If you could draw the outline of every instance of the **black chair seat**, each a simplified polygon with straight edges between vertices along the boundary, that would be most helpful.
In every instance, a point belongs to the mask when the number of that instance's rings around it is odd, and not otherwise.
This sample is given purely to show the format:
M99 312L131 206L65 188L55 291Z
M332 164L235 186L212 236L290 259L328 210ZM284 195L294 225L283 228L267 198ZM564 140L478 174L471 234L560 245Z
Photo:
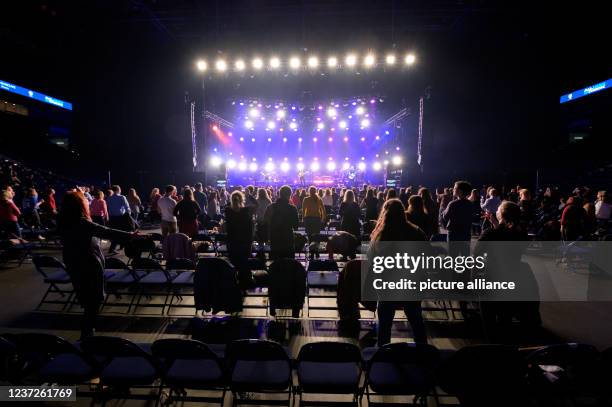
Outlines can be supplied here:
M115 357L105 366L100 375L102 382L106 384L119 386L124 385L148 385L154 382L158 376L155 368L148 360L143 357L135 356L127 357Z
M299 381L302 391L311 393L344 394L351 394L357 391L359 383L360 370L358 365L352 362L340 363L308 362L304 361L299 363L298 372Z
M45 283L49 283L62 284L70 283L70 277L67 272L66 272L62 270L59 270L48 273L47 272L47 277L44 279Z
M194 359L190 360L182 359L177 359L168 370L165 377L165 383L169 385L178 385L189 388L206 388L220 386L224 386L223 373L215 360L204 360Z
M388 395L397 394L421 394L426 393L431 389L432 378L425 374L422 369L412 364L400 364L392 363L378 362L372 365L369 375L369 386L378 394Z
M116 284L129 284L133 283L137 281L129 270L124 270L117 272L111 277L107 281L107 283ZM136 271L135 273L140 279L147 273L143 271Z
M338 284L338 272L328 272L310 271L307 278L309 287L336 287Z
M264 391L280 391L284 390L289 386L290 368L289 364L286 360L270 361L256 361L240 360L236 362L232 376L232 387L234 391L251 391L255 392Z
M168 277L166 276L166 272L171 280L177 277L177 273L173 271L166 271L168 272L160 271L153 271L149 272L137 282L140 284L148 284L153 285L160 284L164 284L168 283Z
M103 275L105 281L106 281L114 276L117 272L114 270L110 270L106 269L108 270L104 270Z
M84 360L79 354L61 354L54 357L39 370L37 376L40 381L52 383L67 384L83 383L90 379L94 376L94 370L91 365Z
M195 273L191 271L183 271L178 274L172 281L172 285L193 285L194 283L194 277Z

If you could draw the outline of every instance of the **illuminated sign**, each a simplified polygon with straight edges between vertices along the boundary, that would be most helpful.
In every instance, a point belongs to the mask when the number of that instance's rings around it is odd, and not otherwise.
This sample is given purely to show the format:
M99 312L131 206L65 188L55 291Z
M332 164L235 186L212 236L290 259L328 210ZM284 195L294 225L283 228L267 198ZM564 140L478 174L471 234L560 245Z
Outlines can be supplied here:
M0 80L0 89L13 93L36 100L49 104L62 108L69 110L72 110L72 103L61 100L38 92L33 91L29 89Z
M561 96L560 101L561 104L598 92L612 87L612 79L592 85L586 88L575 91L565 95Z

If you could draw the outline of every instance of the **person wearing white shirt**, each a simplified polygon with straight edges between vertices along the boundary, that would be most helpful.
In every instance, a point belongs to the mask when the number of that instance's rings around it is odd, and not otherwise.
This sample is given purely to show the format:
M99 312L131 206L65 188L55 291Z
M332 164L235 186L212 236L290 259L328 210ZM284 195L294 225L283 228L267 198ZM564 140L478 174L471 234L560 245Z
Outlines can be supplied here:
M159 199L157 203L158 210L161 216L161 226L162 236L164 237L169 234L177 233L177 220L173 213L177 203L172 197L176 190L176 187L172 185L168 185L166 188L166 192L164 196Z
M597 200L595 204L595 213L598 223L605 226L610 219L612 212L612 204L610 204L607 193L607 191L599 191L597 195Z

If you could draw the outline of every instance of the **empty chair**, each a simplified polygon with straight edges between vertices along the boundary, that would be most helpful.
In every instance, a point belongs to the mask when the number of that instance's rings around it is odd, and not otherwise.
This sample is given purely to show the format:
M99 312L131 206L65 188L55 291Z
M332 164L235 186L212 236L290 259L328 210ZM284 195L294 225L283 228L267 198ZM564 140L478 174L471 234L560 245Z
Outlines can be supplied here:
M441 367L439 373L439 383L444 391L457 397L463 406L483 406L487 405L516 406L525 404L525 378L527 367L524 359L516 347L501 345L475 345L462 348L449 357Z
M294 259L285 258L276 260L270 265L269 272L268 290L270 314L276 316L276 309L283 308L292 310L292 316L295 318L299 317L300 311L303 307L306 293L306 272L301 263Z
M167 261L166 266L166 270L182 270L180 271L189 270L195 270L196 266L195 262L193 260L186 258L174 258Z
M166 264L166 270L170 271L174 271L178 273L175 278L172 279L171 284L172 295L168 304L168 313L173 306L174 300L176 297L181 301L184 294L193 295L193 290L195 270L195 262L189 259L181 258L177 258L168 261Z
M27 374L27 381L35 384L49 383L63 385L83 384L96 376L98 367L94 359L85 354L77 347L59 336L41 333L23 333L12 336L25 368L24 374Z
M598 367L600 366L599 353L593 346L579 343L567 343L547 346L533 352L526 358L529 369L528 379L531 387L537 395L547 399L552 396L569 397L596 395L600 392Z
M126 263L119 259L115 257L106 257L104 263L104 268L105 266L104 275L105 281L113 277L118 273L128 273L128 267Z
M232 342L226 351L226 358L231 375L230 382L230 389L234 398L234 405L244 404L251 400L241 400L240 395L245 392L287 394L287 400L282 400L283 405L290 406L292 390L291 366L289 357L282 346L274 342L263 340L245 339ZM262 400L262 404L271 404L271 400Z
M168 261L179 258L190 259L195 259L196 257L195 248L190 237L182 233L175 233L169 234L164 238L162 245L163 247L163 256Z
M162 378L160 389L160 394L164 387L169 388L169 401L180 400L184 401L217 402L222 406L226 391L226 378L221 361L215 353L205 344L196 340L178 339L161 339L154 342L152 346L152 355L160 361ZM180 397L178 389L212 390L222 392L218 397Z
M5 382L13 384L19 384L21 381L23 376L24 366L23 362L18 353L17 346L9 339L4 337L0 337L0 382Z
M117 337L99 336L92 336L84 339L81 344L81 349L87 354L96 358L100 364L98 389L109 388L100 393L105 399L120 398L140 398L151 399L149 395L138 396L129 394L129 389L142 387L151 388L160 376L160 372L157 361L140 347L129 340Z
M136 283L147 273L143 270L134 270L128 267L126 263L119 259L114 257L105 258L105 287L108 294L105 298L101 308L108 306L127 306L129 311L132 306L134 298L132 297L131 302L125 302L109 303L110 294L114 295L118 298L121 297L121 290L128 290L136 287Z
M420 401L423 405L427 405L427 395L434 389L437 369L439 364L439 352L434 346L420 343L391 343L381 347L376 351L367 364L366 380L364 386L364 390L369 405L376 405L372 397L376 395L393 396L415 396L415 402Z
M48 288L37 307L38 310L44 303L62 304L64 309L70 302L74 294L70 277L67 272L63 263L52 256L36 256L32 259L36 270L43 276L45 284L48 284ZM64 300L47 300L47 297L51 294L59 294Z
M361 355L358 347L350 343L332 342L317 342L304 345L300 350L297 360L298 387L297 391L300 397L300 404L309 404L302 397L303 393L324 394L349 394L353 396L353 403L357 404L360 392L359 384L361 375Z
M170 270L164 270L161 265L157 260L148 258L135 258L132 263L132 268L136 274L143 271L146 273L135 283L138 289L134 306L134 310L141 306L140 302L143 295L152 296L160 296L164 297L164 301L161 307L161 314L165 313L164 312L170 296L172 282L177 276L177 272ZM146 304L154 307L160 306L159 304Z

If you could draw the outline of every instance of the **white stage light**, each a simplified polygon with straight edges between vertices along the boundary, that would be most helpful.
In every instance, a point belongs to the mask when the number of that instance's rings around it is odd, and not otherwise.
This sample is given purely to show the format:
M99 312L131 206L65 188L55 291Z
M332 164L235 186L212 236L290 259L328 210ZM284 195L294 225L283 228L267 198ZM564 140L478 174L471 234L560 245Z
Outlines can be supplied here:
M388 160L384 160L383 163L384 166L386 166L390 163L389 162Z
M336 164L332 161L331 161L327 163L326 167L328 171L334 171L336 168Z
M304 169L304 164L301 162L300 162L296 164L296 169L299 171L303 171Z
M359 162L358 166L357 166L360 171L365 171L366 167L366 164L363 162Z
M252 129L254 126L253 122L250 120L246 120L245 123L245 127L248 129Z
M270 63L270 68L274 69L278 69L279 68L281 63L280 64L280 59L277 57L272 57L270 60L269 65Z
M382 166L380 162L374 162L372 166L373 170L377 171L381 170Z
M366 68L370 68L374 66L375 62L375 56L372 54L368 54L364 59L364 64Z
M336 109L332 107L331 107L327 109L327 116L330 117L335 117L337 114Z
M275 127L276 125L274 121L269 121L267 124L267 128L271 130L276 128Z
M345 59L345 63L348 67L352 67L356 65L357 60L357 56L354 54L349 54Z
M324 123L320 122L317 125L317 129L321 130L325 128L325 127Z
M330 68L334 68L337 66L338 62L337 58L335 57L329 57L327 61L327 66Z
M245 64L244 60L238 60L236 61L235 62L235 70L238 71L242 71L246 68L246 64Z
M280 164L280 167L281 171L286 172L288 172L290 168L290 167L289 163L285 161Z
M320 168L320 167L319 163L315 161L316 162L311 163L310 167L311 171L315 171L315 172L319 170Z
M346 170L350 169L350 163L346 162L344 162L342 166L342 169L346 171Z
M343 120L339 122L339 128L341 129L345 129L349 128L347 126L347 122Z
M402 164L402 158L399 156L394 156L392 159L392 164L398 166Z
M263 62L262 59L258 58L254 58L256 59L253 59L252 64L253 68L257 70L261 70L263 66Z
M237 165L235 160L231 159L227 161L226 165L228 169L234 169L236 166Z
M369 127L370 123L370 120L368 119L363 119L361 122L361 126L365 128Z
M238 164L238 169L241 171L246 171L247 167L247 163L243 161Z
M258 165L254 162L253 162L249 164L249 169L252 173L253 172L257 171Z
M394 65L396 61L396 56L394 54L391 54L387 55L385 60L388 65Z
M274 170L275 168L275 164L272 162L267 162L264 167L264 169L268 172L270 172Z
M285 112L284 110L278 110L276 113L276 115L277 119L281 119L285 118L286 113Z
M406 65L411 65L415 63L416 59L415 55L413 54L409 54L405 57L404 61Z
M249 111L249 115L252 119L253 118L259 117L260 113L257 109L254 108Z
M363 115L365 112L365 108L362 106L358 106L356 109L356 114L359 115Z
M222 163L222 161L219 157L215 156L212 156L210 162L211 166L215 167L219 167Z
M203 60L198 60L196 64L197 69L202 72L206 71L208 67L207 62Z
M290 129L295 130L296 130L298 126L297 127L297 123L293 122L292 121L289 125Z
M313 69L318 67L319 63L318 58L313 56L312 56L308 58L307 63L309 68Z
M291 57L289 61L289 65L292 69L296 69L300 68L301 62L299 58L297 57Z
M227 67L227 64L225 60L217 60L215 64L217 71L222 72L226 71Z

